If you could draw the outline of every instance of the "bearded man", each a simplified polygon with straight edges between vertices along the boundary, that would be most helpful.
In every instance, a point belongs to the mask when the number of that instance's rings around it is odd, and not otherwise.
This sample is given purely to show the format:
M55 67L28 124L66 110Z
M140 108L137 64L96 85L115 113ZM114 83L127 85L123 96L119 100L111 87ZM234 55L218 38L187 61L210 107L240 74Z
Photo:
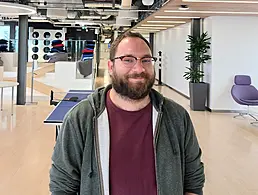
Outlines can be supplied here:
M50 173L50 190L53 195L170 195L201 195L205 179L203 163L201 161L201 152L190 117L185 109L173 101L167 98L152 88L155 80L154 64L156 60L152 55L149 43L141 34L128 32L115 39L110 50L110 59L107 64L112 83L106 87L99 88L86 99L77 104L66 116L56 143L52 159L52 165Z

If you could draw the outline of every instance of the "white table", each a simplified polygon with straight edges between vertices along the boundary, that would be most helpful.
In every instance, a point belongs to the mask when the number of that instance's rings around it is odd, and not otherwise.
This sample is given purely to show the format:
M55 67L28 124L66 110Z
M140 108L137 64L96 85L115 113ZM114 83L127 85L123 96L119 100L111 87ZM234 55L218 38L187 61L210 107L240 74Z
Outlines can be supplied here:
M10 87L12 88L12 104L11 104L12 106L11 111L11 115L13 115L13 106L14 102L13 104L14 100L14 87L18 86L20 84L16 82L2 81L0 81L1 95L1 112L3 109L3 94L4 90L2 89Z

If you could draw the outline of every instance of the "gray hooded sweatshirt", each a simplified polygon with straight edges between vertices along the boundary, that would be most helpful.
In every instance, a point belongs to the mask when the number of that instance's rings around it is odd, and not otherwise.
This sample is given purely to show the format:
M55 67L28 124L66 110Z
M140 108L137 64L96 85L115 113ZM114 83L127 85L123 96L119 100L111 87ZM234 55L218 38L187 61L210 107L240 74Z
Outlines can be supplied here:
M107 90L111 89L111 85L99 88L92 94L72 108L65 118L56 142L52 158L52 166L50 172L50 190L53 195L110 195L109 186L109 149L110 143L109 124L107 110L105 104ZM205 179L203 163L201 161L201 150L189 115L185 109L176 103L164 97L152 88L150 95L151 101L153 108L153 139L155 158L157 189L157 195L182 195L186 192L201 194Z

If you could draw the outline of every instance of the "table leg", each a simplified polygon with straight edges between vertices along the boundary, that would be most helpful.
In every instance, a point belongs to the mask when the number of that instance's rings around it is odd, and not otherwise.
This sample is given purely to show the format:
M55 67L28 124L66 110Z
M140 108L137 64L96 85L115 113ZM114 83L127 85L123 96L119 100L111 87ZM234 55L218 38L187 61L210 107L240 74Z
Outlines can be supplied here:
M3 88L1 88L1 112L3 109Z
M13 106L14 102L13 104L14 100L14 87L12 87L12 100L11 107L12 105L11 110L11 115L13 115Z

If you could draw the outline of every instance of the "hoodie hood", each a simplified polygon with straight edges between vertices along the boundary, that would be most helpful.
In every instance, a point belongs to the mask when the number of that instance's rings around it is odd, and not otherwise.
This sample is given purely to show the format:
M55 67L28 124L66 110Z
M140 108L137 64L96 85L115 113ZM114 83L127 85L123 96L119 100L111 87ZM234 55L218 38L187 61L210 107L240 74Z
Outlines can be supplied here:
M88 98L92 106L95 113L95 116L98 118L101 113L105 110L106 104L105 106L106 99L106 95L108 91L112 88L112 85L110 84L105 87L101 87L96 89L94 93L91 94ZM152 88L149 94L150 96L151 102L152 104L158 112L162 112L162 108L164 101L164 96Z

